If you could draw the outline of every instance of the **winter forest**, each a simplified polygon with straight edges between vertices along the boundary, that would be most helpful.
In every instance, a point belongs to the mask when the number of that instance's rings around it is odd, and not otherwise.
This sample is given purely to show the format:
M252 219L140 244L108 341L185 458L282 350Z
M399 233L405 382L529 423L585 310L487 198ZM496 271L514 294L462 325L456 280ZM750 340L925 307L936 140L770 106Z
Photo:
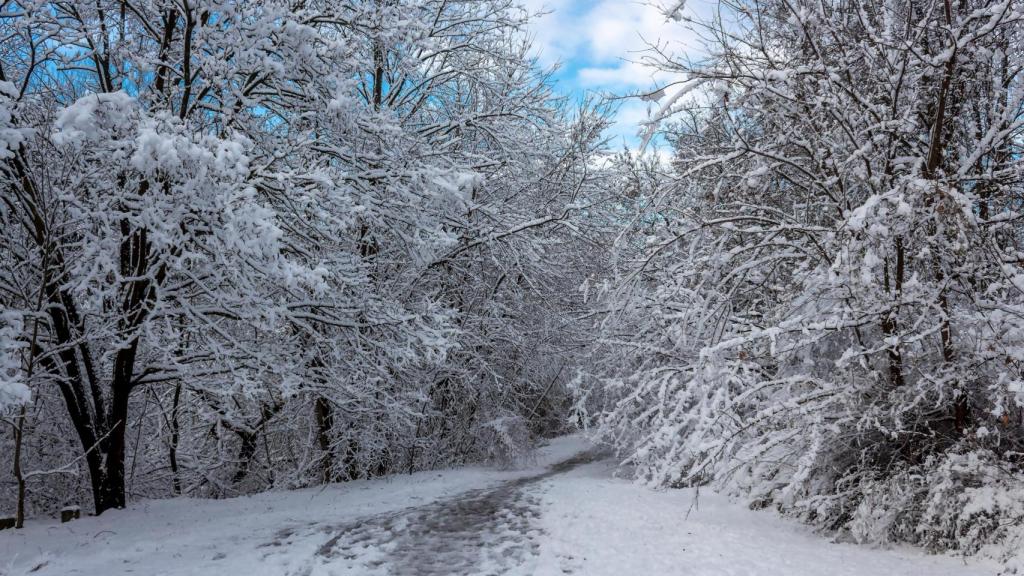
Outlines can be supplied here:
M572 62L550 62L538 55L535 22L552 12L545 3L516 0L0 0L0 529L0 574L117 574L129 560L102 554L87 564L81 550L145 533L134 514L217 516L219 507L316 496L346 527L331 534L269 520L274 547L295 550L315 541L307 564L214 565L162 566L152 574L600 574L569 542L685 535L706 518L775 523L797 552L838 549L865 556L848 574L1007 574L1024 573L1024 2L1017 0L596 0L583 5L650 12L664 30L686 31L692 43L645 36L642 51L606 46L643 79L624 90L567 90L560 84ZM652 502L633 534L584 534L546 516L570 497L615 519ZM737 572L677 556L659 566L624 563L616 574L837 574L835 564L799 572L778 566ZM342 544L372 524L379 557L362 562ZM60 540L55 517L73 514L81 543ZM615 138L624 107L640 105L645 113ZM403 490L435 490L441 491L412 504ZM443 567L425 560L427 547L445 553ZM466 561L459 539L486 555ZM537 468L564 449L568 464Z

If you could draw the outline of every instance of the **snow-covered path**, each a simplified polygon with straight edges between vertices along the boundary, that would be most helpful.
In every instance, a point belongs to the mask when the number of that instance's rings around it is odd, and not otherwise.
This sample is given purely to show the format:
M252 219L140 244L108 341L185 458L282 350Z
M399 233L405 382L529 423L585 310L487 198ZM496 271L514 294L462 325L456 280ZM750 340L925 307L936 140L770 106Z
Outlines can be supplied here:
M913 549L885 550L833 543L806 528L767 512L753 512L715 495L684 490L652 491L614 477L614 463L578 439L567 437L542 450L533 469L509 472L472 468L337 485L326 489L273 493L221 501L171 500L142 503L127 509L67 524L34 523L24 530L0 532L0 574L68 575L225 576L431 576L435 575L584 576L976 576L997 574L997 566L980 561L926 555Z
M507 481L494 487L472 490L460 495L425 505L363 518L340 525L313 524L304 528L283 530L270 545L286 555L293 542L330 535L297 573L350 574L397 574L413 576L445 576L453 574L505 574L536 566L546 532L539 528L542 503L537 493L537 486L547 480L597 459L602 451L589 450L550 467L546 472Z

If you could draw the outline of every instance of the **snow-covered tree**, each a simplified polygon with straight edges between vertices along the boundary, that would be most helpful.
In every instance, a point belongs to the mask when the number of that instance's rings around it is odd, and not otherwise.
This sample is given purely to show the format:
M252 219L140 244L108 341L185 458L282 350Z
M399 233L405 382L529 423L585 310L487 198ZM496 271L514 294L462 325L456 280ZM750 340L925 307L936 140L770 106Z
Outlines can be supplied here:
M589 170L605 115L587 110L574 118L528 56L524 12L511 1L222 1L54 2L32 0L0 4L0 88L0 184L3 188L0 305L24 312L2 340L21 347L33 340L38 369L29 383L24 368L3 371L32 389L37 399L26 429L39 447L25 456L85 463L97 512L124 505L130 492L222 495L261 488L360 477L486 456L497 442L517 449L546 397L542 387L563 377L542 365L524 370L528 354L544 354L560 337L542 330L522 335L555 272L539 233L573 234L565 224L588 208L593 187ZM77 452L68 456L68 433L77 437ZM567 327L548 316L555 331Z
M623 238L648 238L618 287L609 293L608 352L623 351L608 362L594 396L601 405L600 424L649 482L664 485L716 481L823 526L848 529L862 539L899 539L970 550L998 536L1021 508L1006 498L986 496L1020 481L1018 452L1024 439L1020 366L1024 360L1020 242L1024 108L1021 43L1024 16L1018 3L989 1L865 2L746 1L723 2L720 19L696 26L705 43L706 59L692 63L666 58L657 61L691 95L672 100L653 117L674 147L675 186L645 189L646 209Z

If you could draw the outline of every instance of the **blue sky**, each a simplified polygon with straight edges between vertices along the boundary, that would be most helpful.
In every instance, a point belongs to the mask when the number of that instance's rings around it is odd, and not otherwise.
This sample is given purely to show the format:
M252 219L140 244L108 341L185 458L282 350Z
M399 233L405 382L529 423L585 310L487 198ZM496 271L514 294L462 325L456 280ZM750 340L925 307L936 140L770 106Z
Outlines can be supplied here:
M589 91L618 94L649 89L670 80L671 76L651 70L639 62L649 44L656 43L675 54L696 53L697 43L693 34L678 22L672 21L665 16L664 9L668 4L677 4L679 0L521 0L528 10L549 12L533 21L532 28L536 51L542 64L549 65L559 62L562 66L557 76L559 90L564 93L581 95ZM610 131L615 148L624 143L632 147L638 143L637 133L652 104L635 99L622 102L615 127ZM695 12L708 11L712 5L712 0L689 0L684 13L692 16Z

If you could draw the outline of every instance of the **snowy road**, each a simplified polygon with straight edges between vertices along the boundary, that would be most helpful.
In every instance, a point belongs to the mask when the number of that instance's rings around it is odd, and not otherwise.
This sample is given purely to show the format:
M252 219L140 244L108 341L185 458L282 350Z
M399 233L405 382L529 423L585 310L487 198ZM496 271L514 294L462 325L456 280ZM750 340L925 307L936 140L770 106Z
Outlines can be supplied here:
M51 521L31 523L25 530L0 532L0 575L79 576L237 576L621 576L995 576L999 567L976 559L930 556L913 549L881 550L833 542L803 526L768 512L754 512L716 495L683 490L652 491L615 476L615 464L577 438L560 439L541 451L532 470L505 471L471 468L333 485L325 489L270 493L221 501L177 500L143 502L125 510L62 525Z
M411 576L445 576L455 574L507 574L535 564L545 533L539 526L542 504L536 487L546 480L598 459L602 451L589 450L553 466L546 472L508 481L495 487L473 490L456 497L409 509L367 517L338 526L312 525L304 529L285 529L267 546L286 554L295 542L326 534L330 537L317 549L315 557L295 572L299 574L399 574Z

